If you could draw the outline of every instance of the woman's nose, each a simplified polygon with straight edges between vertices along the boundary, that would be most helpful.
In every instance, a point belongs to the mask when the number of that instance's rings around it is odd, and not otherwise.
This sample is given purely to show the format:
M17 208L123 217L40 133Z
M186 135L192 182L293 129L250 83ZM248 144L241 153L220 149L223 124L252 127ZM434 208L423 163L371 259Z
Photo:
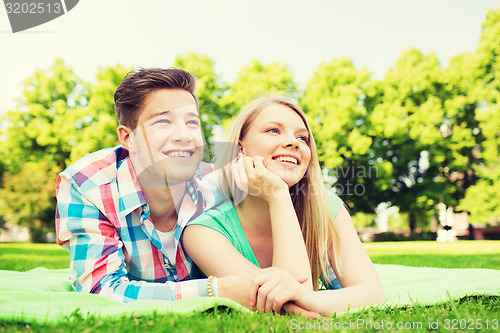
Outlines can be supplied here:
M299 148L299 141L295 136L289 135L291 136L287 136L284 142L283 146L286 147L291 147L297 149Z

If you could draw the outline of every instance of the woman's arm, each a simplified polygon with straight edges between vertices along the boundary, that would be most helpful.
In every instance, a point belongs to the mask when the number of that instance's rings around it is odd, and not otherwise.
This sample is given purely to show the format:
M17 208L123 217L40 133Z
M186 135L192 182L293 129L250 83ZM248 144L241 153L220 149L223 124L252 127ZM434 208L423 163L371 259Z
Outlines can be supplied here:
M308 257L299 223L286 183L278 176L269 171L264 165L264 159L258 155L254 157L245 157L239 160L232 169L237 183L240 188L246 188L249 194L262 198L268 203L269 207L271 222L273 246L272 266L281 268L296 276L306 277L309 280L304 284L312 290L312 283L310 266Z
M226 237L217 231L201 225L189 225L183 230L182 242L187 254L207 276L212 275L219 277L234 275L245 275L260 268L249 261L240 253Z
M305 309L319 313L323 315L330 315L337 312L341 312L355 308L378 303L385 301L385 294L382 285L373 265L362 245L359 239L349 214L343 206L340 212L335 218L335 223L338 223L340 231L340 238L342 239L341 252L342 263L341 272L333 268L343 289L331 290L324 290L312 292L304 288L298 283L293 284L286 290L274 297L267 297L268 307L273 308L275 312L280 309L284 303L292 301L296 304ZM333 248L330 248L329 255L330 262L334 262Z
M294 277L284 270L274 268L261 269L248 260L236 250L229 240L220 233L207 227L199 225L189 225L184 229L182 241L186 252L202 270L207 275L213 275L219 277L218 282L219 296L231 299L251 309L258 309L264 312L269 312L265 307L268 294L271 290L287 290L290 282L300 284L306 282L306 278ZM288 304L288 312L306 316L310 318L316 317L317 313L302 308L293 304ZM282 278L289 276L288 280Z

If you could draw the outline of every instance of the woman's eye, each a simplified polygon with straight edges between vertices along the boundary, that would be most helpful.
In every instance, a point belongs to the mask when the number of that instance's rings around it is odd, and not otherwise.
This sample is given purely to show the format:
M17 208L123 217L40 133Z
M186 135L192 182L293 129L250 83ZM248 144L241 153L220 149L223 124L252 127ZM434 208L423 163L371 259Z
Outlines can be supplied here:
M194 126L198 126L200 125L198 121L196 120L190 120L192 121L188 121L186 124Z
M309 141L308 137L304 136L299 136L298 139L303 141L307 143Z
M266 131L266 132L279 134L279 130L276 128L271 128Z

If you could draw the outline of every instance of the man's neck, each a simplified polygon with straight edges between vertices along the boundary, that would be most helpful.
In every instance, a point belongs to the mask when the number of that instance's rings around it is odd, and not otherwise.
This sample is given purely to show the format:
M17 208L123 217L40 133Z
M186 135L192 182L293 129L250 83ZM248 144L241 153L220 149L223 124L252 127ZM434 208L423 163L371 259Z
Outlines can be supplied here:
M156 229L163 232L171 231L175 226L177 222L179 209L185 193L186 183L185 182L161 188L142 188L150 209L150 218Z

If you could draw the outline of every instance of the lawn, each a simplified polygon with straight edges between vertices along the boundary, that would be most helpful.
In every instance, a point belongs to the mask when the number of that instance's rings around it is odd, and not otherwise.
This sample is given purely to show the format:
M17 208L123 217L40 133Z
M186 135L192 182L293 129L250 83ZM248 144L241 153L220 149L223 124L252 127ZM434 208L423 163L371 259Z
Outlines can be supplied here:
M342 316L329 317L314 321L307 321L298 317L256 313L252 314L245 314L234 312L217 311L190 316L157 314L141 317L125 317L115 320L103 320L97 317L83 319L78 312L64 319L57 325L46 325L0 322L0 331L84 332L134 332L138 331L193 332L205 331L212 332L234 332L242 331L265 332L280 332L313 327L313 331L346 331L338 328L351 327L347 331L382 331L412 332L437 327L434 332L448 332L454 328L464 332L476 328L483 327L472 331L489 332L496 331L494 319L500 320L500 297L468 297L463 299L427 307L421 306L414 306L402 308L380 309L375 307ZM425 266L447 268L481 268L500 269L500 241L462 241L451 244L442 244L434 242L404 242L366 243L365 247L374 263L397 264L412 266ZM51 268L65 268L69 266L69 254L54 244L0 244L0 269L24 271L40 266Z

